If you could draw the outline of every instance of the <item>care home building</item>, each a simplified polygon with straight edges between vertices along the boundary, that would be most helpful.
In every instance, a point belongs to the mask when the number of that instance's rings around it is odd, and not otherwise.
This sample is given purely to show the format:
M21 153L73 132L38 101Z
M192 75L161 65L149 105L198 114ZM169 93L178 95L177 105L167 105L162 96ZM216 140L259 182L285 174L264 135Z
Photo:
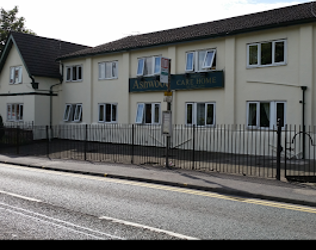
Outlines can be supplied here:
M23 121L38 124L48 124L50 120L50 93L53 93L52 124L105 124L109 123L130 124L155 124L159 126L162 120L162 111L167 109L167 103L163 101L167 85L159 82L161 57L171 58L171 88L173 99L171 107L173 123L189 126L215 127L219 124L244 124L250 128L272 129L280 118L282 124L316 124L315 79L316 26L313 2L288 7L215 21L144 34L130 36L92 48L40 37L15 33L11 33L0 61L0 114L9 122ZM36 91L32 86L35 82L39 83ZM51 85L60 84L52 90Z

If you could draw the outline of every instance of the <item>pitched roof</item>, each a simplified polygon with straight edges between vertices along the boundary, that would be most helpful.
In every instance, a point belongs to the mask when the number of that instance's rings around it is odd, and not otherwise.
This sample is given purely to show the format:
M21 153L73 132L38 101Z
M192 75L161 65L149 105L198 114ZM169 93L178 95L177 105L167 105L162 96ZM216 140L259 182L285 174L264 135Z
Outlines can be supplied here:
M260 12L252 14L224 19L216 21L198 24L172 29L165 30L144 34L130 36L92 48L81 50L76 52L63 55L58 59L66 59L78 57L88 56L105 53L110 53L149 47L194 40L232 35L259 30L280 27L302 23L315 22L316 18L311 11L313 6L312 7L312 2L266 11Z
M72 53L76 51L88 48L87 46L66 42L54 39L16 32L11 32L9 36L2 56L0 60L0 73L1 71L7 56L13 44L15 44L24 62L28 72L30 75L35 76L58 78L60 77L59 68L59 64L56 60L56 58L64 54Z

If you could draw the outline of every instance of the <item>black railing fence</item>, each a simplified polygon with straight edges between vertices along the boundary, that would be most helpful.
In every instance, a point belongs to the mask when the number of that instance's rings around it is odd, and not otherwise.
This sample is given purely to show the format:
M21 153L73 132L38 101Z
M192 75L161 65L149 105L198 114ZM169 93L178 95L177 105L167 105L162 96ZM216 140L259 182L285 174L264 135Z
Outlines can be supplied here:
M284 128L276 127L271 129L255 129L249 128L244 125L216 125L216 127L208 127L173 125L173 129L168 152L168 166L185 169L222 172L270 178L281 177L309 180L315 179L315 162L316 158L315 139L316 126L305 127L288 125ZM160 126L154 125L118 124L99 124L83 125L79 124L59 125L51 127L47 126L33 126L33 124L5 124L4 128L0 128L0 154L12 154L48 157L52 159L71 159L104 162L113 162L127 164L166 166L166 138L162 135Z

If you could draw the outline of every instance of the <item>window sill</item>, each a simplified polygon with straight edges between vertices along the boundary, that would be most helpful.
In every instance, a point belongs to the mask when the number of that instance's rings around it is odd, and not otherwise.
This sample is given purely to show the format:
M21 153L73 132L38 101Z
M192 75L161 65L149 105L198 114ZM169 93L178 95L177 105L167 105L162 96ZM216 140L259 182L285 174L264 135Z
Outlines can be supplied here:
M70 80L67 80L66 83L70 83L83 82L83 80L78 80L74 81Z
M189 124L185 124L186 127L191 127L195 126L195 128L200 128L198 129L202 128L206 128L204 129L211 128L215 128L216 126L216 124L212 125L201 125L191 124L193 125Z
M101 78L97 79L100 81L109 80L115 80L119 78L117 77L115 78Z
M247 131L248 130L257 131L268 131L275 132L277 131L277 127L275 124L273 128L269 127L258 127L246 126ZM283 130L285 130L285 127L280 128Z
M161 126L160 122L159 124L155 124L143 123L135 123L133 124L141 126L154 127L160 127Z
M83 121L62 121L66 124L76 124L80 123L81 124L85 124L81 122Z
M119 124L115 121L116 122L110 122L98 121L97 125L98 124Z
M272 67L283 66L287 66L287 63L277 63L277 64L261 65L247 65L246 69L262 68Z

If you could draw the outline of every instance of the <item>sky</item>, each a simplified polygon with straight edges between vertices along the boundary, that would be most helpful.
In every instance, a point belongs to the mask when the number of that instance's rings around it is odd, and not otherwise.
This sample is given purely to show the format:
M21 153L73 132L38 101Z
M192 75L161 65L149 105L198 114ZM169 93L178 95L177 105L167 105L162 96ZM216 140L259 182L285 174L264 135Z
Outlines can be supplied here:
M34 31L37 35L89 46L93 47L99 45L119 39L126 36L152 32L222 19L230 17L248 14L295 4L310 2L302 0L222 0L218 1L212 0L195 0L191 1L167 0L159 0L155 1L145 0L90 0L86 1L70 0L56 0L52 1L34 0L0 0L0 7L7 11L13 9L15 5L19 7L18 17L25 17L25 27Z

